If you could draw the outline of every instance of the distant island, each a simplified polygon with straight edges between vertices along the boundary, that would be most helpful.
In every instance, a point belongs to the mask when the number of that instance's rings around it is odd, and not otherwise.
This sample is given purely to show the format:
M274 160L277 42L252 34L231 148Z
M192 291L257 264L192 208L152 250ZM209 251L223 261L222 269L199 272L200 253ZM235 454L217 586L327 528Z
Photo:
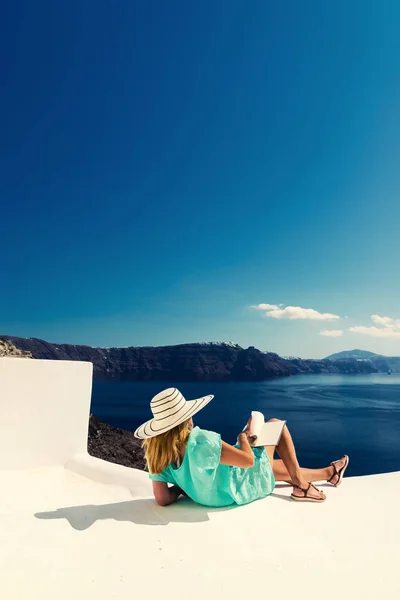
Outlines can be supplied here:
M0 337L0 356L18 356L22 358L87 361L93 362L95 379L112 378L147 381L257 381L286 376L311 373L331 373L350 374L384 372L400 372L400 358L392 358L357 350L336 354L321 360L294 358L283 358L272 352L263 352L251 346L245 349L237 344L226 342L197 343L155 347L96 348L84 345L60 344L52 343L35 338L22 338L4 335Z
M363 350L343 351L329 356L324 360L337 361L352 359L368 362L377 372L383 372L400 373L400 357L390 357Z
M359 360L369 359L376 356L381 356L369 351L356 349L355 350L343 351L333 354L329 355L325 360L336 360L352 358Z

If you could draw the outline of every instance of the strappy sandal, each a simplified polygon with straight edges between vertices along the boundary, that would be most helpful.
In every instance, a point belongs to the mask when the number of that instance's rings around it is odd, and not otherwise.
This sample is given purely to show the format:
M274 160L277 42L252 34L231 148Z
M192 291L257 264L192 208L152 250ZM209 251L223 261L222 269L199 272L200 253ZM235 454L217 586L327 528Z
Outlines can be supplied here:
M343 456L347 459L344 466L339 470L338 470L336 465L335 463L339 461L332 462L331 464L334 468L334 473L330 479L329 478L328 483L331 483L332 479L336 476L340 476L339 477L338 481L334 484L333 483L331 484L335 486L333 487L338 487L342 482L344 474L349 464L349 457L346 455Z
M299 486L291 484L295 487L295 488L300 490L305 494L302 497L294 495L292 492L291 497L291 498L296 501L305 502L314 502L319 503L323 502L327 499L325 498L317 498L309 496L307 495L311 488L314 488L317 492L322 493L311 483L310 482L308 488L305 489Z

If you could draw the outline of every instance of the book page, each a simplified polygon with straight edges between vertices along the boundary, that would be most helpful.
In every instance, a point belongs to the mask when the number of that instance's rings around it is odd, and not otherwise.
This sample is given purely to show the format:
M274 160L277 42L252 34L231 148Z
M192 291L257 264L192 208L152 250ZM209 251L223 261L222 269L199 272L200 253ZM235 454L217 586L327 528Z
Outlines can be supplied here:
M253 445L256 447L261 446L275 446L279 443L286 421L274 421L272 422L268 422L263 424L260 431L258 436Z
M264 415L261 412L257 411L252 411L251 416L252 416L252 420L250 432L251 436L256 436L258 437L264 425L265 421Z
M265 446L275 446L279 443L286 421L274 421L265 423L265 416L259 411L251 411L252 419L250 433L251 436L256 436L256 441L250 444L254 447Z

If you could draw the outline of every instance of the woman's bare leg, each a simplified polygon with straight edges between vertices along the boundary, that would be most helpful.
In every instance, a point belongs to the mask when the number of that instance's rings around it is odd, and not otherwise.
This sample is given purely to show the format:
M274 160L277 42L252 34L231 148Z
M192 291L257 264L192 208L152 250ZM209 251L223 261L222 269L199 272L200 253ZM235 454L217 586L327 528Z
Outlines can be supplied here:
M326 481L334 474L334 468L332 467L328 467L320 469L309 469L301 467L301 472L304 479L309 482ZM273 469L274 475L276 481L285 481L291 483L291 478L289 473L283 461L284 460L274 460Z
M329 466L321 469L309 469L301 467L302 474L305 479L310 482L327 481L334 485L338 482L339 476L337 475L333 466ZM292 483L289 473L283 461L284 460L275 459L273 465L273 470L276 481L284 481L290 483ZM346 457L336 461L335 462L338 471L346 464Z
M306 478L298 462L293 440L287 427L285 424L280 441L276 449L286 468L288 473L287 481L291 481L293 485L297 486L304 489L308 489L308 483L310 480ZM308 495L311 497L325 499L326 497L324 493L311 488L310 489ZM303 492L296 487L294 487L293 494L300 497L304 496ZM265 447L270 458L271 451L273 451L273 447ZM275 460L271 463L274 471ZM276 421L279 419L270 419L270 421Z

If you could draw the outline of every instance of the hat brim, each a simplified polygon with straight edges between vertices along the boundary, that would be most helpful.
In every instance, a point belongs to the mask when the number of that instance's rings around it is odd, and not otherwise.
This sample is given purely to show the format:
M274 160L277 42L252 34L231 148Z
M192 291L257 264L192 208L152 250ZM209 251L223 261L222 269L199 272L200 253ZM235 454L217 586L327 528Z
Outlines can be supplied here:
M147 421L135 430L134 436L139 439L145 439L157 436L167 431L189 419L197 413L209 403L214 397L214 395L209 395L193 400L187 401L182 409L181 414L178 414L173 422L163 426L160 429L160 423L154 418Z

